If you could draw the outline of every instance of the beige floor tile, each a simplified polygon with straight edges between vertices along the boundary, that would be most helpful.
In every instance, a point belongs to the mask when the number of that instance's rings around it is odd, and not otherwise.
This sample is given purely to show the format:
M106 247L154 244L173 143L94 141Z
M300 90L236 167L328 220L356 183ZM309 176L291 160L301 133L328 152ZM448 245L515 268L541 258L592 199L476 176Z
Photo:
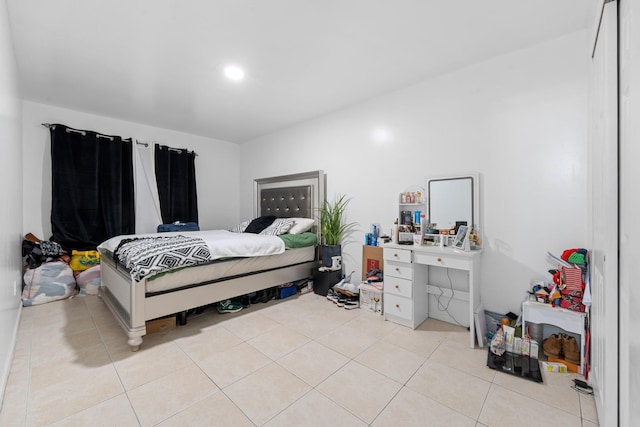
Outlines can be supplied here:
M581 415L583 419L593 423L598 424L597 410L595 400L593 395L586 395L580 393L579 396L581 411Z
M218 387L223 388L269 364L272 360L245 342L224 351L213 353L205 358L197 360L197 364L215 383Z
M277 360L305 344L311 340L309 338L289 328L279 325L274 328L246 342L273 360Z
M476 421L421 394L408 389L407 387L403 387L397 395L375 420L371 425L375 427L397 426L408 427L438 426L447 427L451 426L462 427L475 427Z
M544 381L542 385L498 373L486 367L486 350L470 349L467 329L429 318L414 330L399 326L363 309L343 310L320 295L311 293L252 306L236 314L219 314L212 306L189 316L187 324L163 333L146 335L139 352L131 352L125 334L101 299L94 296L80 297L21 309L19 327L0 417L0 425L15 426L133 425L193 426L210 425L250 426L268 422L268 426L289 425L405 426L418 425L467 425L469 418L440 401L453 394L468 407L475 408L487 382L492 382L475 425L479 427L502 425L598 425L594 398L571 390L572 380L579 375L543 373ZM248 409L246 414L224 393L229 392ZM124 382L141 385L125 392ZM422 365L410 376L418 360L426 360ZM406 387L399 382L409 376ZM214 382L227 389L219 390ZM541 421L540 408L545 410Z
M35 340L32 345L31 349L33 362L36 363L41 359L49 361L62 359L67 360L69 356L81 353L90 347L98 345L104 348L104 344L100 335L96 328L91 328L75 334L57 336L48 340L42 341Z
M301 397L310 390L310 386L276 363L272 363L267 366L225 388L224 393L257 425L262 425Z
M544 406L538 401L508 390L494 383L489 392L484 406L478 420L488 426L505 426L516 425L524 427L537 427L541 425L552 427L577 427L581 426L581 419L564 411L555 408Z
M52 427L74 427L97 426L130 427L139 426L135 413L125 393L100 403L70 416L56 423L52 424Z
M322 311L318 300L309 299L307 295L302 295L296 298L291 298L281 301L273 301L267 304L258 303L251 306L251 310L254 310L267 317L283 325L291 325L308 316Z
M541 402L546 405L565 411L580 417L580 402L579 393L571 388L572 383L571 375L558 374L543 372L543 383L539 383L520 378L497 371L496 375L493 382L507 389L532 398Z
M74 376L44 387L29 394L27 425L44 425L58 421L70 415L90 407L124 392L122 385L113 366L109 365L102 367L95 367L91 369L90 376L85 376L81 378Z
M77 358L70 357L68 362L55 361L49 364L41 363L31 368L30 383L30 392L36 392L61 382L68 381L83 381L87 378L92 376L94 372L102 367L109 368L114 368L104 347L99 347L95 346L90 349Z
M314 341L311 341L280 359L278 363L285 368L308 384L314 387L323 381L337 371L349 361L347 357L325 346Z
M189 336L184 336L175 339L176 344L195 361L205 359L213 353L223 351L240 344L244 341L223 327L215 327L194 334Z
M478 349L480 348L471 349L469 346L468 335L460 337L451 337L451 333L445 341L441 343L435 351L431 354L430 360L436 361L448 366L468 373L489 382L493 381L496 371L486 367L488 348Z
M143 427L154 425L174 415L201 400L203 396L212 393L218 389L205 374L194 366L189 366L127 392L131 403L140 422Z
M287 326L300 333L312 339L317 339L322 336L339 328L345 323L345 321L330 317L321 312L312 314L296 321L292 324L287 324Z
M484 403L491 384L479 378L429 359L407 383L407 387L465 415L474 419L479 415Z
M413 330L407 327L399 327L391 333L383 337L382 340L429 359L431 355L446 338L449 332L438 331L434 332L426 331L419 328Z
M253 427L254 425L226 395L220 391L218 391L193 404L187 408L157 425L159 427L186 427L190 426L197 427L204 426L229 427Z
M131 358L138 353L153 349L154 348L172 344L172 338L168 331L159 332L145 335L138 351L132 351L127 342L128 339L121 327L117 325L112 325L99 330L108 351L113 361L119 361Z
M587 420L583 420L582 423L582 427L598 427L599 425L598 423Z
M332 376L316 387L317 390L367 423L371 423L382 410L391 400L403 385L381 374L354 361L351 361Z
M0 412L0 426L22 427L26 425L27 409L27 401L28 397L26 394L23 396L11 396L9 397L5 394Z
M384 341L380 341L367 349L355 358L356 361L389 377L404 385L409 379L418 369L425 362L426 358Z
M274 328L280 324L267 317L257 312L251 313L245 313L239 312L237 313L230 313L236 316L229 316L229 318L220 323L221 325L245 341L249 340ZM225 317L229 315L225 313Z
M378 338L382 338L388 335L393 335L398 328L403 328L403 327L392 322L384 321L383 317L356 309L362 313L345 324L345 327L351 328L376 337Z
M266 423L264 427L288 427L292 426L321 427L336 425L343 427L366 427L367 424L317 391L311 389L311 391Z
M114 364L126 390L131 390L144 384L193 365L193 361L173 342L169 342L150 348L142 348L136 352L132 352L130 357L117 361Z
M463 327L436 319L432 318L427 318L422 324L418 326L417 330L422 330L436 332L459 332L468 333L468 331Z
M350 358L353 358L381 339L371 332L358 330L357 325L351 325L347 324L328 333L317 339L318 342Z

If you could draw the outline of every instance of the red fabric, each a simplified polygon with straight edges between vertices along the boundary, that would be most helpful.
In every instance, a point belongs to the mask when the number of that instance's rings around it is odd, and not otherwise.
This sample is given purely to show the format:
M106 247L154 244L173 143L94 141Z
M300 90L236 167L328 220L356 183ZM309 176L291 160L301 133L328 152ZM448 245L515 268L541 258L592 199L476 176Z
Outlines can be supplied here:
M571 249L568 249L562 252L561 258L565 261L568 261L568 259L573 253L579 249L580 248L575 248Z
M578 291L582 291L583 287L582 286L582 270L578 268L572 268L562 267L562 274L564 277L563 281L565 285L565 289Z

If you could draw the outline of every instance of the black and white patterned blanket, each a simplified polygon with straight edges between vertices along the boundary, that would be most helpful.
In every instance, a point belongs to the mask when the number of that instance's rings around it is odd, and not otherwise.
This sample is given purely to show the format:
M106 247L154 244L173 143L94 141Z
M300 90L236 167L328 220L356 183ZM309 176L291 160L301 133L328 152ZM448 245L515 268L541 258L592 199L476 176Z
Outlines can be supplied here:
M128 239L122 240L115 251L116 264L121 261L130 272L132 279L138 282L159 273L182 267L205 263L211 260L210 251L204 240L198 237L170 236L168 237L151 237Z

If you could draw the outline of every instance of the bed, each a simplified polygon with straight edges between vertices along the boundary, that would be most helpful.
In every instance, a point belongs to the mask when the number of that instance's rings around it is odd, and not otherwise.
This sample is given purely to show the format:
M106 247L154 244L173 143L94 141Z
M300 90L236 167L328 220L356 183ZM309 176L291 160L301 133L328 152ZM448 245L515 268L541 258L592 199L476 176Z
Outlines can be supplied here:
M311 276L313 268L318 266L317 247L289 249L272 254L255 257L222 257L212 262L185 267L151 277L138 276L135 280L130 271L115 259L114 253L121 240L132 236L120 236L115 242L103 243L98 248L101 254L101 276L100 295L128 336L128 343L133 351L137 351L146 333L145 321L183 312L188 310L276 286L297 281ZM254 217L273 215L279 218L314 218L318 208L325 202L325 176L322 170L254 180ZM178 233L160 233L158 237L168 238L175 234L185 237L198 236L197 232ZM209 232L209 238L231 232L224 230ZM314 230L319 240L319 231L316 226Z

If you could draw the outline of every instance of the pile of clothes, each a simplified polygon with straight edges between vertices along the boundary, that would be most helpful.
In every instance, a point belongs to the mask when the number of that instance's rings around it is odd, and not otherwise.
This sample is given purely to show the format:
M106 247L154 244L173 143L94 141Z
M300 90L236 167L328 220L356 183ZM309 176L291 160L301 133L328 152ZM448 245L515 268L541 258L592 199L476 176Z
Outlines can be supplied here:
M587 249L577 248L563 250L562 256L558 257L550 253L548 254L551 259L558 263L558 269L548 270L552 276L553 284L547 289L534 290L536 297L540 297L543 290L548 294L547 299L553 306L559 307L579 312L585 312L585 305L590 305L591 299L589 284L588 253Z
M51 241L44 241L30 233L25 236L22 245L22 253L25 263L23 282L22 300L23 306L31 306L72 297L76 295L97 294L100 283L100 274L99 255L97 251L80 251L72 250L71 254L58 243Z

